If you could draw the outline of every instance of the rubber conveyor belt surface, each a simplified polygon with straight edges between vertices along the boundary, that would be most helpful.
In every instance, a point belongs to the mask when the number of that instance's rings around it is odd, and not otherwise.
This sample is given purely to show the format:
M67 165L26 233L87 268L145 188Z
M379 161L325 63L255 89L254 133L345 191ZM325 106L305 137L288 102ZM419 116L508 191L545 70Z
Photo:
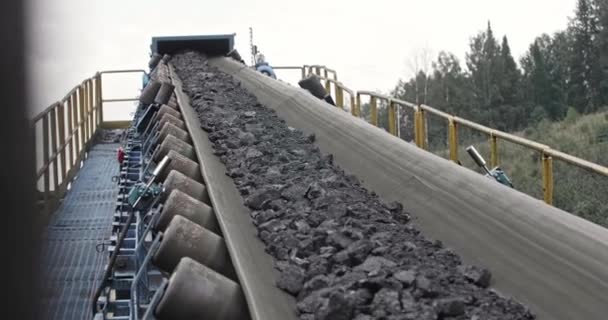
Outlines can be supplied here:
M319 100L303 90L269 78L226 58L213 58L209 63L234 76L263 104L274 109L289 125L308 133L315 133L317 143L323 152L333 154L335 163L363 180L363 184L388 201L399 201L416 218L417 223L428 236L442 241L462 256L467 263L488 267L493 273L493 286L503 293L514 297L531 307L540 319L607 319L608 310L608 230L553 207L517 191L507 188L476 173L420 149Z
M189 98L183 93L181 82L171 66L171 77L176 88L175 92L198 158L200 162L202 174L221 229L242 289L245 295L252 319L267 320L283 320L296 319L295 306L295 300L290 296L275 286L275 281L278 277L274 267L272 257L265 253L264 245L256 236L257 232L249 217L249 209L244 206L242 198L236 188L232 179L225 174L226 168L213 153L212 143L208 138L208 134L202 130L197 114L190 104Z

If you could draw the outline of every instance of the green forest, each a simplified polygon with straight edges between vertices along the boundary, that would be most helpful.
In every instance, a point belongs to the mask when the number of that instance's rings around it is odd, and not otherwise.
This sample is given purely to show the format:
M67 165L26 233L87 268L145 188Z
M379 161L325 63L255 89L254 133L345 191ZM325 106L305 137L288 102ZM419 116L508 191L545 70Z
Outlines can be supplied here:
M507 35L500 37L494 34L490 21L484 30L471 37L464 64L453 53L442 51L435 57L429 57L426 51L419 57L413 57L412 70L416 76L408 80L400 80L390 94L401 99L425 105L501 130L547 144L557 149L603 165L608 166L608 32L608 0L578 0L568 24L559 33L538 35L523 56L517 60L512 55ZM554 167L555 179L555 205L604 226L608 226L608 207L605 200L608 193L608 179L562 163L556 163ZM517 189L542 199L541 176L537 154L511 144L500 144L501 165L511 177ZM429 149L435 153L447 157L447 126L444 120L429 116L427 125ZM487 138L466 129L459 132L462 149L467 145L475 145L484 155L488 156ZM401 115L401 137L409 142L413 139L412 115L404 111ZM387 109L381 105L379 109L379 126L387 128ZM466 167L476 168L461 149L460 159ZM369 118L369 104L362 107L362 115Z
M454 53L441 51L435 61L430 62L430 68L424 66L425 62L417 68L416 76L406 81L400 80L391 94L408 101L429 105L444 111L505 131L516 131L537 123L543 119L562 120L570 107L582 114L595 112L608 104L608 0L579 0L568 26L563 30L551 35L545 34L539 35L530 45L526 53L517 63L511 52L507 35L500 38L495 35L489 21L486 29L470 39L469 48L464 66Z

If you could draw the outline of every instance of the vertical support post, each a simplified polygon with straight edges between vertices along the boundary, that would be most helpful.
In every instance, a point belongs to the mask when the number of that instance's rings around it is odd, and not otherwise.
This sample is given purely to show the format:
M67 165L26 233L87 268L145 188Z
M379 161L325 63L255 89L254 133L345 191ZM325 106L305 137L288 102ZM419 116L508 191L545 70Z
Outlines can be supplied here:
M71 170L74 164L74 138L78 137L76 134L73 134L73 121L74 117L73 98L73 94L70 94L67 100L67 134L68 138L71 138L66 146L69 152L69 166Z
M58 120L58 137L59 147L61 150L60 155L61 159L60 160L61 168L60 173L61 181L62 185L65 181L65 179L67 174L66 163L65 129L65 102L63 101L59 103L57 108Z
M325 83L325 89L328 95L329 94L331 97L331 84L329 80L326 80Z
M498 151L497 136L492 133L491 132L490 139L490 150L491 154L490 163L491 167L493 168L499 165L499 156Z
M79 146L78 155L79 159L82 153L85 148L87 141L86 123L85 112L85 101L84 97L85 91L84 86L85 85L81 84L78 89L79 111L79 115L80 121L79 128L81 136L80 135L81 141L81 146Z
M458 163L459 159L458 158L458 142L459 144L458 135L458 126L457 122L455 122L453 118L449 118L448 128L448 136L450 155L450 160L454 161L454 162Z
M426 149L427 144L426 139L426 121L424 111L418 106L415 112L415 141L418 147L423 148L421 149Z
M553 203L553 172L552 157L544 153L543 152L541 156L542 160L543 184L544 201L551 206Z
M49 143L50 145L49 136L50 131L49 128L49 113L46 113L42 119L43 128L42 129L42 142L43 146L42 151L43 151L42 155L43 165L47 169L44 169L43 176L43 193L45 209L45 213L50 213L50 177L50 173L49 158L50 160L49 151Z
M95 102L96 101L95 94L96 90L95 83L95 78L93 78L89 80L89 88L90 93L89 95L91 111L90 115L91 121L91 133L92 137L95 133L97 128L97 123L98 119L97 115L98 109L96 109L97 106Z
M321 75L320 68L319 66L315 66L314 69L315 74L318 76L319 76Z
M395 102L389 99L388 104L388 121L389 131L392 135L397 136L396 119L396 107Z
M79 96L80 92L80 87L74 91L73 98L74 103L73 108L74 127L76 131L74 135L75 139L74 150L75 155L74 157L74 161L77 162L80 156L82 135L81 117L80 112L81 108ZM74 162L73 165L77 165Z
M342 87L340 85L336 84L335 83L336 99L336 106L341 109L345 108L344 107L344 95L343 97L344 92Z
M324 67L323 69L324 71L324 76L327 80L328 78L328 73L327 68Z
M51 149L51 153L54 158L52 161L53 185L52 183L53 188L53 192L56 192L59 184L58 179L59 174L58 173L58 166L57 143L57 114L56 116L57 110L57 104L50 110L50 123Z
M92 91L91 80L89 79L90 80L86 80L86 100L87 98L86 104L87 114L88 136L88 140L90 140L93 134L94 129L93 126L93 117L92 96Z
M102 92L103 94L102 87L102 74L98 72L96 79L97 80L96 87L97 88L96 97L97 102L96 105L98 109L98 119L97 124L100 125L103 121L103 107Z
M378 119L377 102L377 98L374 96L370 96L370 123L375 126L378 126Z
M303 66L301 69L301 79L307 78L306 77L306 66Z
M356 98L355 96L351 94L350 97L351 114L355 115L354 114L354 110L356 109Z
M353 112L352 114L357 117L360 117L361 103L361 98L360 93L357 93L356 96L356 103L354 109L353 107Z

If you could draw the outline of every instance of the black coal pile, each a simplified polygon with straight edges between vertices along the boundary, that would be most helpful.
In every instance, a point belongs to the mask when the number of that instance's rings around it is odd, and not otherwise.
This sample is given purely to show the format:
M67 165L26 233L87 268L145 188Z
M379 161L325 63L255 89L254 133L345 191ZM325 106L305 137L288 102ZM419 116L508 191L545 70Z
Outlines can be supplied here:
M315 145L315 135L306 135L290 127L271 110L263 106L232 77L206 64L205 56L190 52L174 56L172 61L194 108L198 111L202 128L209 133L216 155L220 157L251 211L252 222L257 226L259 238L265 243L267 252L275 258L280 274L277 285L297 298L297 309L301 319L396 319L535 319L525 306L488 288L491 276L489 271L473 266L462 265L459 257L439 242L426 239L409 220L400 203L385 203L374 193L361 186L356 177L348 174L332 162L332 155L323 155Z

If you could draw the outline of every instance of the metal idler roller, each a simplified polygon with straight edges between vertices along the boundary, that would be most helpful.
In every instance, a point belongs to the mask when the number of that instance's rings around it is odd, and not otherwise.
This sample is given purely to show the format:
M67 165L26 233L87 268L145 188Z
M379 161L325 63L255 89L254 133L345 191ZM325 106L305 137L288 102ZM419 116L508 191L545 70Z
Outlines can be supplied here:
M181 258L188 257L230 278L234 279L235 277L224 240L222 237L214 233L183 217L178 215L173 217L169 225L164 232L160 245L153 258L154 264L161 269L168 272L172 272L179 262Z
M166 123L168 122L173 124L183 130L187 129L186 128L185 125L183 121L170 114L166 113L160 118L159 123L160 127L161 127Z
M177 97L176 99L175 91L171 96L168 103L167 104L168 106L177 110L178 108Z
M182 118L182 116L180 112L166 105L162 105L159 110L158 113L158 117L160 118L165 114L169 114L181 120Z
M196 159L193 147L189 144L181 140L170 134L168 134L155 152L153 159L155 162L159 162L163 157L169 153L169 151L173 150L182 155L190 159Z
M158 64L161 61L162 57L160 54L156 53L154 53L151 57L149 61L148 65L150 69L154 69Z
M215 233L219 234L219 227L212 208L208 205L175 188L170 193L163 206L162 210L154 228L156 230L162 231L166 229L173 217L177 215L182 216L195 223Z
M180 261L170 278L166 289L155 310L155 314L159 320L206 319L215 319L232 320L249 319L247 306L240 287L237 283L185 256Z
M162 58L162 62L166 64L167 63L171 60L172 56L168 54L164 54Z
M178 139L183 141L187 143L191 143L191 140L187 131L181 129L174 125L174 124L168 122L162 125L158 135L158 143L162 143L167 136L167 135L171 134L172 135Z
M202 182L202 179L200 171L200 167L198 163L180 154L173 150L171 150L167 153L167 157L171 160L167 166L160 173L158 177L161 181L165 179L172 170L175 170L195 180L195 181Z
M175 88L172 84L167 82L163 82L156 95L154 99L154 102L160 104L167 104Z
M154 103L155 98L158 92L161 87L161 83L157 81L153 80L150 80L144 89L143 89L139 98L139 100L142 104L147 105Z
M192 179L177 171L173 170L169 174L163 184L163 186L165 189L165 194L169 194L172 190L176 189L181 191L196 199L205 203L210 204L209 196L207 191L205 185L202 184Z

